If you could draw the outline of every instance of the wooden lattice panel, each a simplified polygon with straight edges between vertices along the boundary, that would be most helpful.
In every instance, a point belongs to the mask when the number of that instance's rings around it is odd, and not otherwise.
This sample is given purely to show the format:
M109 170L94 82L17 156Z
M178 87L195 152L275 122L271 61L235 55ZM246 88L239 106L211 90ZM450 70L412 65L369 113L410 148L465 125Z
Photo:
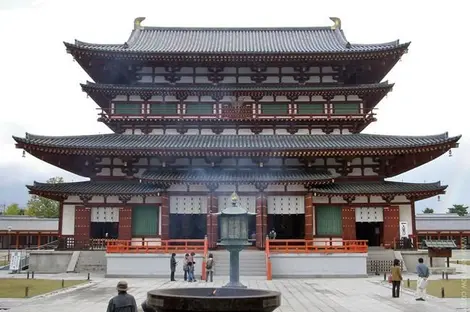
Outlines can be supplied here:
M255 213L256 211L256 197L254 196L240 196L239 199L240 203L242 207L248 210L248 212ZM218 210L219 212L232 205L232 203L231 196L219 196L218 199Z
M170 201L170 214L207 214L207 196L171 196Z
M119 222L119 207L94 207L92 208L91 209L91 222Z
M305 214L305 200L304 196L268 196L267 202L267 206L268 214Z
M383 208L381 207L357 207L359 208L355 208L356 222L383 222L384 220L383 212Z

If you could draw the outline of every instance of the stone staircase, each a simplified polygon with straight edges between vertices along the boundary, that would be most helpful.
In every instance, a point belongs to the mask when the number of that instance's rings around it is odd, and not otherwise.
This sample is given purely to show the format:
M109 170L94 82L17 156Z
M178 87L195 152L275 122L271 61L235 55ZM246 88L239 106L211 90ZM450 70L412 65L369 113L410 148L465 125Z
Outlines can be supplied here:
M266 276L265 252L257 250L244 250L240 252L240 276ZM225 250L218 250L216 251L211 251L214 257L215 264L214 275L221 276L229 276L229 252Z
M106 271L106 262L105 251L80 251L80 254L78 258L78 261L75 268L75 272L84 272L82 273L91 272L102 272Z
M367 261L367 270L368 274L373 274L377 273L381 274L385 273L389 273L394 260L396 257L394 250L381 248L373 248L369 247ZM402 264L403 266L403 261L400 261Z

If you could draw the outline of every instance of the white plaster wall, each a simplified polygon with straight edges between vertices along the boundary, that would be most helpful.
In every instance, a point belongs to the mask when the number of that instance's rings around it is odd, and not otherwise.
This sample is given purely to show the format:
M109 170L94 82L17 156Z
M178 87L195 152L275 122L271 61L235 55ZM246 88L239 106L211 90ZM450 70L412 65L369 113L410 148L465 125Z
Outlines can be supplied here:
M346 253L342 254L339 253L335 254L271 254L272 272L272 277L359 277L363 277L367 276L367 253L362 254L356 253Z
M106 268L106 277L163 277L167 278L169 275L169 262L171 254L113 254L106 254L107 265ZM177 278L183 278L183 273L182 266L184 258L184 253L178 253L176 257L178 264L175 274ZM202 256L197 254L195 257L195 275L198 280L202 272Z
M342 246L343 244L343 239L341 238L334 238L330 239L326 238L314 238L313 241L313 245L316 246Z
M74 235L75 225L75 205L69 205L65 204L63 205L62 224L62 235Z
M400 222L404 221L407 222L408 226L408 233L411 235L413 235L412 219L412 215L411 206L410 204L406 205L399 205L399 212Z

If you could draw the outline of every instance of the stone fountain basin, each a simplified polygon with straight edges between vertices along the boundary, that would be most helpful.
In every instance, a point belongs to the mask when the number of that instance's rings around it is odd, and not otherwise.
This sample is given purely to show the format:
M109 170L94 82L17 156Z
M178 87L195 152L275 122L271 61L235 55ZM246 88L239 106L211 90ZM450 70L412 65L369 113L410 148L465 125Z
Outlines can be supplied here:
M271 312L281 305L281 293L274 291L244 288L171 288L169 289L160 289L147 292L147 300L142 305L144 312L172 312L189 311L212 312L228 312L232 311L243 312Z

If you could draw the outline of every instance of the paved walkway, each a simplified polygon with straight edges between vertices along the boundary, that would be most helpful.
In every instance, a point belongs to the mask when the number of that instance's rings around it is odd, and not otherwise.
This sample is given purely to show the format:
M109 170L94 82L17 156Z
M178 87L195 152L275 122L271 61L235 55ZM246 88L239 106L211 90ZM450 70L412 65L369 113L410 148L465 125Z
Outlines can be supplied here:
M399 299L391 298L391 291L389 285L381 282L382 278L373 277L371 278L345 279L321 279L299 280L289 279L268 281L257 278L242 278L242 282L249 287L256 288L277 290L282 293L282 306L275 312L302 312L327 311L348 312L359 311L364 312L371 311L375 312L410 311L416 312L427 311L461 311L465 312L470 311L470 301L462 299L442 299L430 297L427 302L416 302L412 293L404 291ZM9 312L30 312L34 311L63 312L77 312L81 311L94 312L106 312L107 301L115 294L115 289L118 279L106 279L95 275L92 282L88 285L60 293L27 299L0 299L0 308L6 307L10 308ZM180 281L171 283L165 280L145 279L127 279L130 287L130 293L134 295L139 305L145 300L147 291L152 289L174 287L219 287L227 282L227 277L212 283L198 282L191 284ZM37 275L37 278L85 278L85 275L57 274L59 275Z

